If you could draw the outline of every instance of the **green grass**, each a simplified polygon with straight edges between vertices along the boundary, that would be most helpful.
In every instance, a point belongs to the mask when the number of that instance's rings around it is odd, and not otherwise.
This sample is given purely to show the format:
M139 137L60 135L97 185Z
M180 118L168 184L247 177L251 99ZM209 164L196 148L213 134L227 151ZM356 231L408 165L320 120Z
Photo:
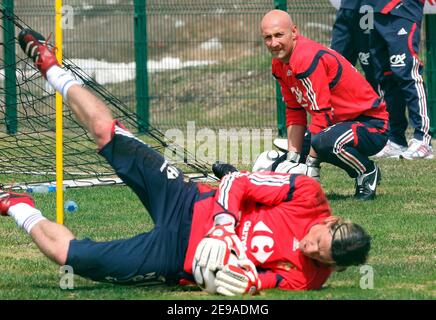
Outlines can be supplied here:
M359 287L361 275L357 266L340 273L334 273L321 291L295 292L268 290L255 297L243 297L245 299L436 299L436 275L434 271L436 252L435 228L436 224L436 160L413 161L379 160L383 176L376 200L369 202L357 202L352 196L354 189L353 182L341 170L329 165L324 165L322 171L323 185L335 214L348 218L364 226L373 237L373 246L368 264L374 269L374 288L364 290ZM25 233L18 229L11 218L0 218L0 300L7 299L226 299L218 296L209 296L195 288L158 286L146 287L127 287L97 283L75 276L75 289L62 291L59 286L59 268L43 256ZM135 195L125 186L108 186L77 189L68 189L65 193L65 199L73 199L79 204L79 211L74 214L66 214L65 224L72 229L78 238L89 237L98 240L105 240L128 237L152 228L150 218ZM35 194L36 203L48 218L55 219L55 194Z

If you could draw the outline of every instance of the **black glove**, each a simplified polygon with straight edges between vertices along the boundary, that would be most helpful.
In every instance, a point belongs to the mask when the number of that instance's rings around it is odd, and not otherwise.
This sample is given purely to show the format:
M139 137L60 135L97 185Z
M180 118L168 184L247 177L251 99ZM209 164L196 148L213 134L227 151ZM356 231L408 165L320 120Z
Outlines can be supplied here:
M226 175L233 172L238 172L238 170L233 166L227 163L216 161L212 166L212 170L215 176L219 179L221 179Z

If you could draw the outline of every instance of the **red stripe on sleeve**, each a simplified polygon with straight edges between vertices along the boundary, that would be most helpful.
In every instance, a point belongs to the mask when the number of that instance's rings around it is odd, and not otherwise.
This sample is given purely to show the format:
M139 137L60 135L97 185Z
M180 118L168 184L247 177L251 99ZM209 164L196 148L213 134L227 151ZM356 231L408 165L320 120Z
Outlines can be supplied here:
M389 2L381 11L382 14L387 14L396 6L402 1L400 0L393 0Z

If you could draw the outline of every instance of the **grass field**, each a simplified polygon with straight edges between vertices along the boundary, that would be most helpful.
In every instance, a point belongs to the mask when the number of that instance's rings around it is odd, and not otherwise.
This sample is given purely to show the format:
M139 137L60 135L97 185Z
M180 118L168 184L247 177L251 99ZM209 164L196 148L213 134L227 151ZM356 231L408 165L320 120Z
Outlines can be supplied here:
M413 161L384 160L379 162L382 170L382 180L376 201L362 203L353 199L354 186L352 181L341 171L329 165L324 165L322 172L323 185L335 213L363 225L373 237L373 246L368 264L374 271L374 289L360 289L361 275L357 266L333 275L322 290L307 292L288 292L276 290L268 290L255 297L243 297L245 299L436 299L436 283L435 265L436 251L435 227L436 223L436 160ZM217 296L210 296L192 287L171 287L163 286L141 287L126 287L98 283L75 277L74 290L62 290L59 285L60 279L58 267L42 256L26 234L17 228L11 218L0 218L0 300L11 299L225 299ZM107 186L76 189L68 189L65 193L65 199L74 199L80 207L77 213L66 215L65 224L72 229L78 238L89 237L98 240L105 240L128 237L152 228L151 220L134 194L126 186ZM35 194L36 203L49 219L55 219L55 194Z
M212 14L195 13L191 17L185 13L175 14L161 9L160 13L149 16L149 58L156 59L175 56L185 60L217 60L217 64L199 68L190 68L150 74L151 123L163 129L176 127L190 119L195 119L198 126L220 125L255 128L276 126L275 89L269 69L270 59L258 36L258 25L263 11L250 12L246 15L224 15L218 11ZM436 274L435 270L436 248L436 159L412 162L389 160L380 161L383 179L375 201L362 203L353 199L354 184L343 171L325 164L322 170L322 182L335 214L352 220L364 226L373 237L373 246L368 264L374 271L374 289L362 289L360 285L362 274L357 266L333 275L322 290L307 292L291 292L268 290L255 297L244 297L240 299L436 299ZM74 300L97 299L226 299L218 296L210 296L193 287L127 287L98 283L75 277L75 289L63 291L59 285L60 280L59 267L46 259L23 231L18 229L12 219L0 217L0 300L13 299L61 299ZM124 185L65 190L65 200L73 198L79 205L78 213L66 215L65 224L80 238L88 237L98 240L126 238L153 228L149 216L135 195ZM91 58L116 62L130 62L134 59L132 25L127 23L129 15L108 16L95 14L102 8L96 7L93 12L77 17L74 30L65 31L66 56L77 58ZM322 0L319 6L328 8L325 14L305 14L307 1L294 1L288 4L304 34L324 43L329 41L331 33L320 30L320 25L330 25L334 18L334 12L327 0ZM27 23L45 34L49 34L52 29L50 19L41 19L28 0L16 1L16 7L28 10L31 14L22 12L22 16ZM135 92L134 80L120 84L111 84L106 87L115 95L133 107ZM51 220L55 220L55 194L35 194L36 205ZM225 51L200 51L199 44L220 34ZM94 41L102 36L102 28L112 35L110 41ZM16 181L17 177L1 176L1 183ZM176 20L185 20L186 28L175 28ZM225 0L220 3L234 5L234 1ZM33 156L29 162L37 162ZM8 163L14 165L13 157ZM198 7L198 1L192 4Z

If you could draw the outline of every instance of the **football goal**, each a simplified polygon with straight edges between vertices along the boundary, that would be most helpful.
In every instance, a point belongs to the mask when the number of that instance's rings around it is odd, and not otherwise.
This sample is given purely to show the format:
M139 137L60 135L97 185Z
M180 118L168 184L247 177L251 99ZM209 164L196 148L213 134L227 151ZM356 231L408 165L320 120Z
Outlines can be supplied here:
M56 147L55 136L56 130L55 93L34 66L32 61L26 57L18 47L16 36L22 28L31 28L18 17L0 8L1 22L0 77L0 182L3 187L20 188L36 183L56 181ZM91 137L77 121L69 109L64 105L62 110L63 124L63 173L66 184L70 186L91 186L97 184L110 184L119 182L112 169L97 152ZM127 105L100 85L70 60L63 57L63 67L72 72L79 81L103 100L111 110L115 118L134 133L138 125L138 115L129 109ZM178 153L183 152L185 159L191 158L182 165L184 172L199 177L209 177L210 164L194 159L182 146L178 146L167 140L162 132L150 125L147 132L137 136L156 150L162 153L169 147Z

